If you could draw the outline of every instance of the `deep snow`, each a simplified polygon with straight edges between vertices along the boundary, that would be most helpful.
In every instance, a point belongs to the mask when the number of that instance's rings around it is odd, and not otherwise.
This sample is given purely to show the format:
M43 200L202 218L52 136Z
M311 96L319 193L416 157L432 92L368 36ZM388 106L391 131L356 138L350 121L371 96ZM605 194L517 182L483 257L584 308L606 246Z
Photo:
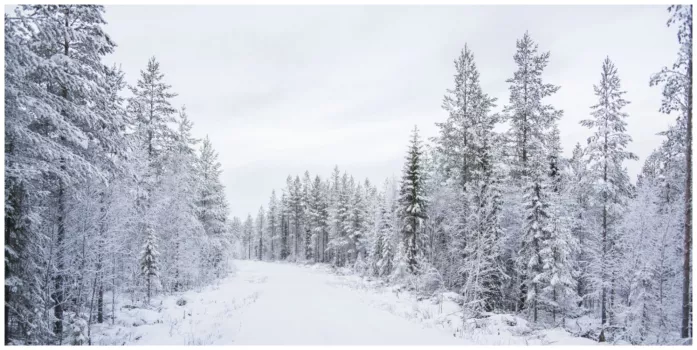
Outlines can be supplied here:
M468 324L463 329L454 295L446 293L443 298L418 300L411 294L364 280L356 276L342 276L331 273L327 267L251 261L234 261L236 267L231 276L199 291L191 291L175 296L160 297L153 300L149 308L124 308L127 302L117 303L116 324L97 325L92 329L93 344L136 344L140 345L175 344L187 345L230 344L306 345L317 344L340 345L402 345L513 344L597 344L591 340L573 337L563 330L533 331L523 319L507 315L491 315L486 319ZM185 305L177 305L178 299L186 301Z

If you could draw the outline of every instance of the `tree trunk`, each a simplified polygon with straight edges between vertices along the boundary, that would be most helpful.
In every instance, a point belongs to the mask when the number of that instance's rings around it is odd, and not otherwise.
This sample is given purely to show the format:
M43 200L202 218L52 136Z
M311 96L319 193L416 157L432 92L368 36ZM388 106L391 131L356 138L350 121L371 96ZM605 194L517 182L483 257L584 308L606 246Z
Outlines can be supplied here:
M64 267L63 262L63 244L65 233L65 224L63 216L65 212L63 197L64 197L64 193L62 180L59 180L58 203L57 229L56 250L56 274L54 277L54 292L52 296L54 303L54 316L56 320L54 324L54 333L58 340L58 344L62 345L62 333L63 329L62 325L64 296L63 291L63 271Z
M689 84L687 88L687 138L686 142L687 146L686 153L686 187L685 194L684 243L683 280L682 316L681 337L686 338L690 337L691 329L690 321L691 307L690 278L691 237L692 195L692 188L691 184L692 178L692 83L692 58L690 57L688 63L688 78ZM690 37L692 32L692 23L690 20ZM690 12L693 11L690 4Z
M64 189L63 179L59 178L57 223L57 236L56 245L57 249L56 258L56 275L54 280L55 286L55 291L52 297L55 304L54 311L54 315L56 319L54 326L54 332L58 339L58 344L62 344L62 333L63 329L62 325L64 297L63 290L63 247L62 247L65 235L65 216ZM65 21L65 31L66 35L63 39L64 56L69 57L69 39L67 35L70 25L69 21L70 15L70 8L66 6ZM63 99L68 100L68 91L66 87L63 87L62 92ZM65 159L61 156L60 163L61 171L65 171ZM65 136L61 134L60 140L65 142ZM63 115L67 112L61 111Z

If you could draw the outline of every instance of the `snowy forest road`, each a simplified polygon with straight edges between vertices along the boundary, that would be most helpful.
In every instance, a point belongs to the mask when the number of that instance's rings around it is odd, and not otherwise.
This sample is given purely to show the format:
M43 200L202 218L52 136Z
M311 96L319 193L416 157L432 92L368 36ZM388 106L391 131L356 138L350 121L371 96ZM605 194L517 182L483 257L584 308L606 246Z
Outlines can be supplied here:
M101 330L102 339L96 344L169 345L234 345L238 344L279 345L453 345L470 343L441 328L426 328L417 321L401 317L370 302L370 292L358 290L343 278L317 267L278 263L235 260L235 273L216 284L197 291L189 291L180 296L170 296L154 301L156 310L127 310L117 317L124 326ZM184 299L185 305L176 304Z
M235 344L268 344L279 345L284 344L303 345L314 344L359 345L378 345L393 344L398 345L421 344L463 344L464 340L455 338L442 329L426 329L418 324L374 307L361 300L359 292L337 282L338 277L317 269L289 264L269 263L250 261L235 261L238 270L237 275L229 281L229 288L236 288L239 282L255 284L258 288L258 298L245 312L242 318L239 332L235 340Z

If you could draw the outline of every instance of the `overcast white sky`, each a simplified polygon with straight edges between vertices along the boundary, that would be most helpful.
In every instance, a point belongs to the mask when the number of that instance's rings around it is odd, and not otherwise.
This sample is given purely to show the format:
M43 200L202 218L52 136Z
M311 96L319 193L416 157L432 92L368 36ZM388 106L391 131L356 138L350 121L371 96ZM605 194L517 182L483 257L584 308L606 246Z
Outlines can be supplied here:
M168 82L179 95L174 104L186 105L197 137L208 135L219 153L231 214L243 218L250 212L255 215L260 205L266 206L272 189L283 188L287 174L312 173L327 177L335 164L360 179L367 177L376 184L400 172L410 130L416 123L426 139L437 133L434 123L446 120L447 114L440 108L443 94L453 83L453 61L466 42L473 49L485 92L499 98L497 112L508 102L508 86L504 81L513 75L515 42L527 29L542 50L551 50L551 59L544 78L562 88L549 102L565 111L560 126L564 151L568 156L575 142L584 143L590 132L577 123L588 116L590 106L595 104L592 86L599 80L601 63L607 54L616 64L629 101L629 131L635 141L628 147L640 157L640 161L626 164L633 179L650 152L660 144L661 138L655 135L675 119L658 113L661 89L648 86L649 76L674 61L678 47L673 29L665 27L668 16L665 6L214 6L107 6L107 30L119 47L107 60L122 65L128 82L133 85L150 56L156 55Z

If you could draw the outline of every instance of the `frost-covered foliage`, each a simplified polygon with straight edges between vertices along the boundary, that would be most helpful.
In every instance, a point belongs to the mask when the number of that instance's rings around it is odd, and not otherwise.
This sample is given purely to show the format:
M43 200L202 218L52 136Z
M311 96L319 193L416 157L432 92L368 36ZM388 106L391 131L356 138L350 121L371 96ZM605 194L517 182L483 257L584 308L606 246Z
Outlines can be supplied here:
M101 58L115 49L115 44L104 30L103 7L82 5L22 5L5 17L5 126L5 167L6 183L5 200L6 344L91 344L90 330L94 323L114 322L113 297L127 297L133 303L141 303L152 295L180 291L205 284L226 273L225 266L208 260L227 261L228 224L225 200L219 181L220 171L198 171L207 158L196 151L197 140L191 137L192 124L184 111L171 107L170 99L173 95L155 58L151 59L132 90L133 97L126 101L121 96L127 78L119 70L104 65ZM196 214L204 209L216 212L215 240L207 238L208 222ZM204 187L217 192L218 200L211 205L201 203L199 194ZM216 165L215 159L209 159L207 164Z

